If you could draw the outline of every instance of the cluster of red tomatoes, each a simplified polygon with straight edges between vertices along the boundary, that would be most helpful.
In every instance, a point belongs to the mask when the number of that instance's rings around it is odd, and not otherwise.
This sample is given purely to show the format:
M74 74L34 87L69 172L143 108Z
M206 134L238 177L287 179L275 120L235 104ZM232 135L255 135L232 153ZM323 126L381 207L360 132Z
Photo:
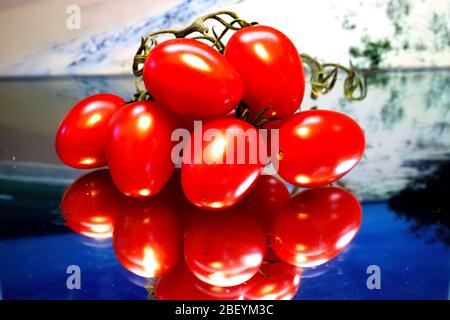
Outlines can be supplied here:
M235 206L219 213L202 211L185 199L180 182L180 170L176 170L166 187L156 196L148 199L128 198L115 187L108 170L101 169L82 176L69 187L62 198L61 207L67 226L79 234L96 239L112 239L115 256L127 270L141 277L153 278L156 282L154 289L154 298L160 299L291 299L299 289L302 267L312 267L326 263L344 250L356 234L361 224L361 209L357 200L348 192L335 187L309 189L291 197L286 185L273 176L263 175L245 198Z
M323 110L298 111L305 89L305 78L301 59L293 43L280 31L267 26L251 25L238 30L228 40L223 55L206 44L192 38L178 38L165 41L151 49L143 66L143 81L151 99L128 102L112 94L99 94L84 99L71 109L60 125L56 139L56 149L61 160L72 167L87 169L108 166L110 171L98 171L81 178L66 192L62 204L63 213L72 229L88 236L113 238L116 257L129 270L144 277L161 277L156 287L156 297L162 299L189 298L291 298L299 287L300 267L316 266L333 258L350 242L360 225L361 211L357 200L348 192L332 187L310 189L290 198L286 186L276 178L260 175L265 164L258 162L228 163L229 141L218 139L197 142L192 138L212 128L225 136L228 129L244 135L244 150L272 149L273 144L261 143L260 132L252 119L266 118L274 121L258 123L266 129L279 131L278 149L275 156L278 161L278 174L289 183L302 187L318 187L330 184L349 172L362 157L365 142L362 130L352 118L338 112ZM194 151L175 173L172 134L177 127L191 130L196 119L203 122L202 127L193 132L187 143ZM216 162L195 162L196 157L222 159ZM238 158L239 149L235 147L231 158ZM246 107L245 117L237 109Z
M270 27L254 25L240 29L231 36L222 56L218 51L195 39L179 38L165 41L151 50L143 65L143 80L152 100L127 103L121 98L110 94L94 95L83 100L73 107L63 120L56 137L56 150L62 161L75 168L94 168L108 165L114 182L123 193L132 197L151 197L157 194L168 181L174 169L172 132L179 127L191 129L194 120L204 121L201 134L210 129L217 130L225 135L226 131L240 129L239 134L255 131L255 139L245 137L245 150L261 147L259 130L248 122L236 118L232 111L243 101L248 108L246 120L263 112L268 117L279 119L264 125L271 130L279 130L278 174L291 184L303 187L315 187L330 184L351 170L359 162L364 150L364 135L358 124L347 115L327 110L313 110L296 113L303 98L305 87L305 79L302 63L294 45L284 34ZM255 184L263 167L262 163L229 164L224 161L220 163L192 163L182 163L181 172L182 186L187 198L198 207L211 210L224 209L232 206L241 200ZM208 157L208 151L215 158L226 159L228 148L218 140L202 141L199 149L200 157ZM187 144L194 145L193 134Z

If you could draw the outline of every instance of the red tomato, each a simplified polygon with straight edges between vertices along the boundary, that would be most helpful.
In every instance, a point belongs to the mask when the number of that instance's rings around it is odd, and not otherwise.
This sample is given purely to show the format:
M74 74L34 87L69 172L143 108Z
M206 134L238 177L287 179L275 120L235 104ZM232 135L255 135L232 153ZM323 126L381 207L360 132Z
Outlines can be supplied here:
M77 168L84 169L100 167L106 165L106 156L105 152L107 135L107 129L108 123L112 116L120 107L125 101L120 97L110 94L98 94L86 98L75 105L65 116L59 127L56 137L56 151L60 159L67 165Z
M172 115L164 108L154 101L142 101L128 104L119 110L110 121L107 145L107 157L111 175L115 184L124 194L134 197L149 197L158 193L169 179L173 171L174 167L171 157L172 146L171 135L175 127Z
M188 154L183 158L182 171L182 187L187 198L195 205L201 208L211 210L223 209L232 206L244 197L254 184L259 176L263 166L260 161L259 152L265 153L265 142L262 142L257 129L242 120L230 118L220 118L205 123L202 127L195 130L188 141L184 150ZM208 133L214 133L214 136L206 137Z
M154 288L155 300L235 300L242 297L244 285L240 285L235 287L230 287L226 288L222 287L212 286L205 283L196 278L187 267L185 263L180 263L171 271L160 279Z
M294 185L305 187L315 187L329 184L337 180L350 171L360 160L363 155L365 147L365 141L364 134L358 123L344 114L328 110L311 110L298 113L288 119L279 129L279 142L280 148L278 173L284 179Z
M260 268L266 249L266 242L264 229L253 216L232 208L223 212L198 214L186 227L185 233L184 250L186 263L189 268L198 279L213 286L226 287L239 285L250 279Z
M264 116L285 118L297 111L302 101L305 89L305 78L302 64L299 54L291 40L278 30L267 26L257 25L241 29L234 33L229 40L224 53L225 58L236 68L244 83L244 102L249 106L250 112L254 115L265 108L270 107Z
M181 38L165 41L151 50L144 64L143 77L146 88L157 101L179 114L196 119L203 119L220 116L224 116L234 108L242 98L243 86L240 76L227 60L218 52L204 43L193 39Z
M160 276L166 273L177 264L182 253L183 233L180 220L165 200L158 197L147 199L136 199L128 198L128 202L122 206L117 218L113 235L113 245L116 256L122 265L129 271L139 276L150 278Z
M293 298L300 287L301 269L281 261L269 261L263 263L259 272L246 283L246 289L244 295L245 299L254 300L289 300Z
M362 217L360 204L355 197L346 191L332 187L324 187L304 191L291 198L282 209L279 214L275 216L272 226L271 244L274 251L283 261L299 267L313 267L327 262L343 251L351 241L359 229Z
M75 232L85 236L98 239L111 238L112 236L117 209L124 197L114 185L107 169L94 171L79 178L74 182L70 186L65 192L61 201L61 206L62 214L67 226Z

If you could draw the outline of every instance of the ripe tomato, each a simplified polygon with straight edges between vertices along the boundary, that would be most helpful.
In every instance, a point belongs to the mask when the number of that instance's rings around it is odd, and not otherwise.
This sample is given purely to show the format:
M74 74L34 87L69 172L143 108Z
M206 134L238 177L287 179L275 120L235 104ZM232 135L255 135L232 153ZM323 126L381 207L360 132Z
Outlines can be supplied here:
M167 110L157 103L152 101L142 101L125 105L112 118L109 126L107 146L107 158L112 178L117 187L128 196L137 197L149 197L158 193L170 178L174 167L171 157L172 146L171 135L175 125L172 116Z
M155 300L231 300L235 300L242 297L244 285L226 288L222 287L212 286L205 283L196 278L187 267L184 262L178 264L175 268L161 278L154 288Z
M218 52L204 43L193 39L180 38L166 41L160 44L151 50L144 64L143 71L143 77L146 88L157 101L179 114L195 119L203 119L220 116L224 116L234 108L242 98L243 86L240 76L227 60Z
M327 262L342 252L351 241L359 229L362 217L360 204L353 195L341 189L332 187L324 187L304 191L291 198L274 219L272 225L271 242L273 250L283 261L299 267L311 267L320 265Z
M185 232L184 251L186 263L188 267L196 277L202 281L214 286L227 287L239 285L250 279L260 268L266 249L266 241L264 229L255 217L232 208L219 213L208 213L198 214L186 227Z
M60 159L66 164L72 167L84 169L100 167L106 165L106 156L105 151L108 123L112 116L120 107L125 101L120 97L110 94L97 94L86 98L75 105L65 116L59 127L56 137L56 151Z
M67 226L75 232L85 236L98 239L111 238L113 230L117 210L124 197L114 185L109 174L109 170L104 169L89 173L79 178L74 182L70 186L65 192L61 201L61 206L62 214Z
M201 208L211 210L223 209L232 206L244 197L254 184L259 176L263 166L260 160L259 153L265 153L265 142L262 141L257 129L242 120L230 118L221 118L206 122L202 127L195 130L187 142L184 151L188 154L183 156L182 171L182 187L187 198L195 205ZM206 137L211 132L212 136Z
M329 184L337 180L351 170L360 160L364 152L365 146L364 134L358 123L344 114L328 110L311 110L298 113L289 119L280 127L279 134L279 167L278 172L281 177L292 184L304 187L315 187Z
M268 261L263 263L259 272L246 283L246 289L244 295L245 299L254 300L288 300L293 298L300 287L301 269L281 261Z
M238 71L244 83L244 100L253 115L267 107L271 107L264 116L285 118L291 115L299 108L303 98L305 87L305 80L303 66L299 54L291 40L278 30L267 26L256 25L238 30L232 35L227 44L224 55Z
M113 245L116 256L122 265L129 271L139 276L150 278L160 276L166 273L177 264L179 259L182 254L183 232L180 220L165 200L157 196L150 199L136 199L128 198L118 213L113 235Z

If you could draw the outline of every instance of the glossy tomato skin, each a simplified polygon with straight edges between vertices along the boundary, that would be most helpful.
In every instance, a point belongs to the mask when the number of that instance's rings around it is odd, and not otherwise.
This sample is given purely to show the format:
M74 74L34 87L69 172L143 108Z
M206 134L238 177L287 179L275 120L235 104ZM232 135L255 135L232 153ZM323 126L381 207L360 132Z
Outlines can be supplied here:
M193 275L184 262L178 264L175 268L161 278L154 288L154 292L155 300L236 300L243 297L244 285L241 285L227 288L223 287L212 286L201 281Z
M158 193L168 181L173 171L174 167L171 157L172 146L171 135L175 127L174 120L170 112L154 101L142 101L128 104L119 110L111 120L108 130L107 157L112 178L117 187L125 194L132 197L151 197Z
M197 207L208 210L216 210L228 208L240 201L249 191L258 179L263 166L258 153L265 153L265 144L262 140L257 129L242 120L230 118L219 118L207 122L200 128L196 129L187 142L191 149L186 149L181 169L182 187L187 198ZM207 132L218 134L206 139ZM238 139L244 143L239 145ZM227 154L229 159L227 164ZM200 144L196 144L198 140Z
M301 274L301 269L295 266L286 263L282 261L266 261L261 267L260 271L246 283L246 288L244 296L246 300L289 300L293 298L297 292L300 286Z
M195 276L202 281L214 286L229 287L240 285L254 276L260 267L266 250L266 239L264 229L255 217L232 208L225 211L199 214L186 225L184 247L185 260L188 267Z
M242 98L243 86L241 78L233 67L219 52L207 45L194 39L181 38L166 41L153 48L150 52L144 64L143 71L143 77L146 88L157 101L171 109L176 113L195 119L205 119L213 117L224 116L234 108Z
M278 172L281 177L292 184L303 187L315 187L327 185L339 179L351 170L359 162L363 155L365 147L365 141L364 134L358 123L351 118L341 113L328 110L310 110L295 114L282 125L279 131L279 167Z
M117 216L113 236L113 246L115 254L120 263L129 271L139 276L149 278L158 277L163 275L170 271L178 262L182 255L183 233L181 222L178 216L164 199L157 196L150 199L139 199L127 198L127 202L123 204Z
M125 197L115 186L109 174L109 170L101 169L87 174L79 178L74 182L70 186L65 192L61 201L61 211L66 225L75 232L88 237L98 239L104 239L112 237L117 211Z
M359 230L362 218L361 207L356 198L348 192L338 188L330 187L322 187L301 192L289 200L272 222L271 242L272 248L281 260L299 267L311 267L323 264L335 257L345 249Z
M305 85L305 80L303 66L298 52L291 40L278 30L267 26L257 25L238 30L232 35L227 44L224 55L238 71L244 83L244 94L243 101L249 106L251 113L255 114L267 107L271 107L264 116L286 118L295 112L300 106L304 95Z
M109 94L97 94L86 98L78 103L66 114L59 127L57 132L55 145L58 156L64 163L74 168L85 169L101 167L106 165L106 156L105 152L106 146L108 122L116 111L121 107L125 100L115 95Z

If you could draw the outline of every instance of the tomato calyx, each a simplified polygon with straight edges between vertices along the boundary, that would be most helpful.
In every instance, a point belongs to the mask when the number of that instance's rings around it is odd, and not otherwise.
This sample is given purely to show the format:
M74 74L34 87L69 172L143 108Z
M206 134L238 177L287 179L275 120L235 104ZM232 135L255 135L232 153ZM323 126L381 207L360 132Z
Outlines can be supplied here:
M283 119L279 117L267 117L269 118L264 117L267 112L271 109L271 105L264 108L256 114L254 116L250 116L250 109L242 100L236 109L236 117L251 124L257 128L261 127L270 122L275 121L280 121Z

